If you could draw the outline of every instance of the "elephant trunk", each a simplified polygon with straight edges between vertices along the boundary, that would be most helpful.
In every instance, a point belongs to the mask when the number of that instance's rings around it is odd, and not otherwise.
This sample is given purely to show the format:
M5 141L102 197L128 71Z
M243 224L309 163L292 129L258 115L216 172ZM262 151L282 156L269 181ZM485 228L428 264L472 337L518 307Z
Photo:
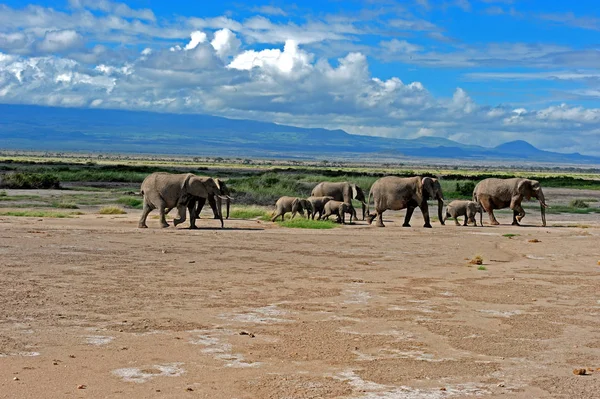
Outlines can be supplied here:
M540 201L541 214L542 222L543 227L546 227L546 214L545 216L546 210L545 212L546 205Z
M361 202L362 208L362 220L366 220L365 219L367 212L367 207L364 201Z
M438 216L439 220L442 225L445 225L445 221L443 217L443 209L444 203L443 198L439 197L438 198Z
M543 227L546 227L546 223L545 210L548 207L546 203L545 204L545 199L543 193L541 189L540 188L537 194L537 199L539 200L540 206L542 223Z
M224 226L222 212L222 200L220 196L216 194L215 198L218 212L219 219L221 222L221 227L223 228Z

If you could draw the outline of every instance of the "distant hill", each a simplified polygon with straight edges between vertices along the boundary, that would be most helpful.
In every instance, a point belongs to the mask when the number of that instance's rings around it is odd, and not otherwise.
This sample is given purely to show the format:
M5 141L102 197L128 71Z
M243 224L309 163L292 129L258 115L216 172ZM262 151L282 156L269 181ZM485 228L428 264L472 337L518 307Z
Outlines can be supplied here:
M211 156L334 159L360 158L367 159L435 158L440 159L498 161L502 160L527 161L542 163L571 163L600 164L600 157L584 156L580 154L560 154L540 150L525 141L514 141L492 148L461 144L444 138L426 137L411 140L355 135L349 134L342 130L331 130L316 128L302 128L263 122L230 119L206 115L179 114L97 109L59 108L24 105L12 105L0 104L0 149L14 149L44 151L84 151Z

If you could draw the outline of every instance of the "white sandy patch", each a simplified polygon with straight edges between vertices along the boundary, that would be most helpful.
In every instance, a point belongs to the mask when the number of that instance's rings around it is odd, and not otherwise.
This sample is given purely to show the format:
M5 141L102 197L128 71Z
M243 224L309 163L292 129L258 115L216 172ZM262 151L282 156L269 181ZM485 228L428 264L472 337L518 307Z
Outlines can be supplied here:
M38 352L31 352L24 351L20 352L4 353L0 352L0 357L18 356L25 357L35 357L40 356L40 353Z
M170 363L172 364L154 365L145 369L133 368L123 368L111 371L112 373L127 382L143 383L156 377L177 377L183 375L186 371L180 366L184 363Z
M506 311L490 310L478 310L478 312L484 313L497 317L511 317L511 316L523 314L524 313L520 310Z
M353 283L349 289L345 290L343 294L348 298L343 302L346 304L366 304L373 296L369 293L360 289L364 284L362 283Z
M270 305L264 307L253 309L243 313L233 313L220 315L219 317L223 319L245 323L265 324L291 322L290 320L280 317L288 313L285 311L277 308L277 305Z
M102 336L97 335L93 336L89 336L85 337L86 339L86 343L90 345L101 346L106 345L113 341L115 337L107 336Z
M526 258L536 260L545 260L546 258L534 255L526 255Z
M231 344L222 341L221 337L227 335L232 335L234 332L223 330L196 330L191 332L195 334L195 338L189 341L191 344L204 346L203 352L211 355L216 359L226 362L225 367L239 368L256 367L260 366L261 362L247 362L242 354L237 354L233 353Z
M392 386L388 386L364 380L353 371L346 371L333 377L337 379L348 382L358 393L353 398L370 399L441 399L459 395L464 396L477 396L490 393L484 388L479 387L474 384L463 384L451 386L444 385L445 390L435 389L420 389L403 386L398 387Z

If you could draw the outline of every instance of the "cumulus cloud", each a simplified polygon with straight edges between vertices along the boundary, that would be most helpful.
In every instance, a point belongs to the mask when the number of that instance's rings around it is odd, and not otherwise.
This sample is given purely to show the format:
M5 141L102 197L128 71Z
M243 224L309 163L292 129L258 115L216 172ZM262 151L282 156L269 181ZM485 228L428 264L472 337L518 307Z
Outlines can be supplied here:
M195 31L191 33L191 39L189 43L183 48L186 50L191 50L197 47L199 45L198 44L206 42L207 38L207 35L203 32L199 31Z
M290 75L293 73L298 74L311 68L310 62L312 57L307 53L299 49L298 43L292 40L288 40L285 44L284 50L274 49L269 49L260 51L248 50L238 55L227 67L239 70L250 70L254 68L260 68Z
M73 30L58 30L54 31L47 31L43 38L37 45L38 49L44 52L60 52L77 48L82 47L84 43L83 37L77 32Z
M214 48L217 54L220 58L224 59L232 55L237 54L241 45L241 42L231 30L225 28L215 32L213 40L211 42L212 47Z
M128 18L137 18L137 19L153 21L156 19L154 14L151 10L147 9L134 10L124 3L113 2L108 0L69 0L70 5L74 8L79 9L85 9L98 10L107 13Z

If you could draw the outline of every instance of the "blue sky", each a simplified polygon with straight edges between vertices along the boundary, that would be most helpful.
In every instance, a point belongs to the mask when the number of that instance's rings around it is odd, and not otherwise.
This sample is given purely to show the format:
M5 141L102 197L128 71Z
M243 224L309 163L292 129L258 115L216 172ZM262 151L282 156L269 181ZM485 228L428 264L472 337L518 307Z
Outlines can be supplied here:
M573 2L526 0L345 0L310 0L294 3L279 1L231 1L195 2L138 0L119 3L107 0L25 1L0 1L0 102L40 104L59 106L137 109L181 113L202 113L312 127L341 128L351 133L408 138L427 136L445 137L464 143L492 146L520 138L546 150L600 155L600 14L592 1Z

